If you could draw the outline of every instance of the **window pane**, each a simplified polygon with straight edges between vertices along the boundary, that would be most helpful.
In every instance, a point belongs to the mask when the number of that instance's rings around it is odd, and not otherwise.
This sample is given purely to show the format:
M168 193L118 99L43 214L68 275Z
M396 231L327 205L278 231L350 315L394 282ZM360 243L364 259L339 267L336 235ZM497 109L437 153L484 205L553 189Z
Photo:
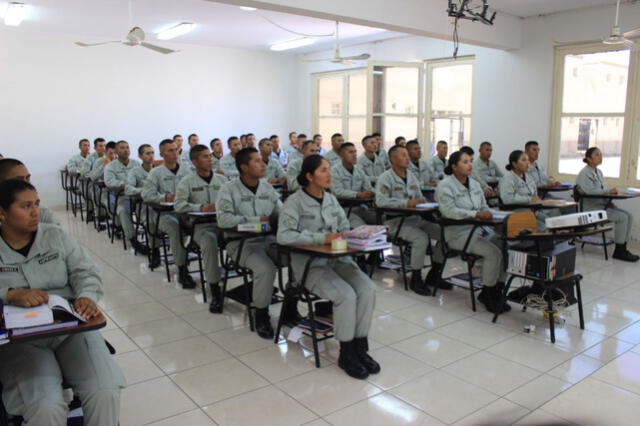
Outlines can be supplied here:
M434 115L443 113L454 114L471 114L472 102L473 65L469 64L458 65L435 67L432 74L432 97L431 104Z
M377 132L382 134L385 149L389 149L392 145L396 137L401 136L405 137L408 140L417 138L417 128L418 122L417 118L409 117L374 117L373 122L373 132Z
M435 145L438 140L443 140L449 143L449 153L459 150L460 147L464 145L470 145L471 135L471 118L467 117L450 117L446 118L434 118L431 122L431 150L432 150L431 154L434 154Z
M586 150L591 147L599 147L603 154L603 163L600 167L605 177L619 178L620 174L620 168L624 122L624 117L562 117L561 122L561 137L559 167L560 173L577 175L584 165L582 161Z
M343 110L343 79L342 75L337 77L323 77L318 80L318 112L320 116L333 115L341 115Z
M323 148L327 149L331 149L331 144L330 137L335 133L342 133L342 118L318 118L318 133L323 136Z
M366 74L349 75L349 115L366 115L366 95L367 83Z
M566 113L596 113L600 112L615 113L623 113L625 108L628 71L630 54L629 50L617 51L565 56L563 98L562 110Z
M374 108L374 112L379 113L408 114L418 114L419 69L414 67L374 67L374 91L373 96Z
M361 143L362 138L366 135L366 117L353 117L349 118L348 125L348 136L346 140L355 144L358 153L364 150Z

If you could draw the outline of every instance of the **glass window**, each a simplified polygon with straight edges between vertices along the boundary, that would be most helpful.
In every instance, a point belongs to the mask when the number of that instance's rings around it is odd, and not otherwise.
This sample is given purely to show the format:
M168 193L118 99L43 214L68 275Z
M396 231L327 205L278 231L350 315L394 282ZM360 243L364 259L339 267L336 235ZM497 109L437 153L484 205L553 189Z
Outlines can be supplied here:
M366 115L366 99L367 81L366 74L349 75L349 115Z
M320 116L331 115L342 115L343 93L343 80L342 75L338 77L325 77L318 80L318 112Z

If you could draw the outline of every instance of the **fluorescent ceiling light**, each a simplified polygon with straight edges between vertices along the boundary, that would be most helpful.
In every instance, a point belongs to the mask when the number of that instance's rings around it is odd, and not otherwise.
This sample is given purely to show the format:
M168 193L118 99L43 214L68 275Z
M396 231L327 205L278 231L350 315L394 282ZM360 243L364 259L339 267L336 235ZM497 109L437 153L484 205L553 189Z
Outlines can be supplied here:
M161 31L157 33L157 38L161 40L167 40L175 38L183 35L190 32L195 28L196 24L183 22L179 24Z
M306 46L313 44L315 40L311 38L301 38L299 39L291 40L271 45L270 50L275 51L282 51L296 48Z
M29 6L25 4L17 2L12 2L7 5L4 20L5 24L9 26L17 26L28 16L29 12Z
M240 9L246 11L255 11L258 9L256 8L250 7L240 6Z

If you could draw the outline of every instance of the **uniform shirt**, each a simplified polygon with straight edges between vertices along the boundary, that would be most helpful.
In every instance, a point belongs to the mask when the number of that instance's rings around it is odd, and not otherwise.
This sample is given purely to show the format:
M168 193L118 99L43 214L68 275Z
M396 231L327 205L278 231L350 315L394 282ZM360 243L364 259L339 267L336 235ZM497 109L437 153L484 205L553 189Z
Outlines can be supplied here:
M57 226L61 226L61 224L55 216L51 210L41 205L40 208L40 222L38 223L45 224L52 224Z
M303 161L301 157L300 159L294 161L288 165L287 172L287 180L288 192L292 192L296 191L299 187L298 183L297 178L300 173Z
M419 199L424 198L422 194L420 184L414 175L408 171L406 174L406 183L392 168L383 173L380 177L376 186L376 205L383 207L398 207L402 208L407 207L407 204L410 199Z
M26 257L15 251L0 237L0 298L6 303L6 294L9 288L21 288L47 291L65 298L74 298L87 297L97 303L103 294L100 272L76 240L65 233L60 227L49 224L40 224L33 242Z
M512 204L527 203L531 202L532 198L537 196L537 187L535 183L532 179L527 179L527 175L525 172L524 179L521 178L512 171L510 171L500 179L499 186L500 198L504 204Z
M103 180L104 171L105 167L104 162L104 158L96 158L98 159L94 160L93 164L90 170L86 175L94 181Z
M70 158L67 164L67 169L69 173L77 173L82 174L86 172L86 161L88 156L84 157L80 154L76 154Z
M280 149L282 150L278 153L274 152L273 150L270 157L276 161L283 167L287 164L288 160L288 153L284 150Z
M368 178L356 163L353 167L352 171L350 172L346 169L341 161L337 165L332 168L332 192L336 197L343 198L355 198L359 192L366 191L374 191Z
M130 196L134 196L141 195L145 179L149 176L149 172L140 165L132 169L131 169L127 176L127 181L125 187L125 195Z
M369 160L363 152L358 158L357 163L363 171L368 177L373 186L375 184L381 174L382 175L385 171L384 160L378 156L374 154L373 160Z
M533 180L536 184L537 187L541 187L549 185L549 178L545 171L544 167L536 162L535 164L530 164L527 173L527 178Z
M218 158L212 153L211 159L212 157L212 169L215 173L219 168L220 170L220 162L223 157Z
M177 213L196 212L201 211L203 205L216 202L217 196L221 188L226 182L224 178L212 172L212 176L209 183L196 173L192 173L182 178L177 185L174 209Z
M190 159L190 148L188 145L187 148L183 148L179 154L179 158L178 160L181 165L181 167L189 168L193 167L193 165Z
M130 171L140 166L140 161L133 159L129 159L128 164L124 165L119 159L111 162L105 167L104 176L105 185L109 188L124 187L127 182L127 177Z
M436 182L444 178L444 169L446 166L446 159L442 159L436 155L428 159L427 163L431 171L432 178L437 179L432 182Z
M387 151L383 148L381 148L376 154L382 161L385 168L386 169L390 168L391 166Z
M167 194L176 194L177 183L184 177L191 172L181 167L180 166L176 174L171 171L164 165L160 165L151 170L147 178L144 182L143 189L141 194L143 201L156 203L165 202Z
M472 178L468 177L468 187L460 182L454 175L448 175L438 185L436 189L437 198L439 203L439 210L443 217L456 220L467 219L473 219L478 211L485 211L489 210L481 184ZM458 226L449 226L445 227L445 239L450 243L455 240L462 240L463 245L474 225L460 225ZM475 232L474 237L481 234L480 230Z
M303 156L301 152L296 149L293 150L295 151L290 152L288 156L288 164L292 164L293 163L297 160L302 160L303 158Z
M329 150L324 156L325 159L330 163L330 167L332 168L336 166L337 164L341 163L341 158L338 153L337 153L333 150Z
M236 166L236 162L235 157L229 153L225 155L220 159L220 168L223 172L227 179L231 179L239 177L239 172Z
M421 185L427 183L431 183L437 180L435 176L432 176L431 169L428 164L426 160L419 160L417 164L412 161L409 162L408 172L411 172L416 178Z
M576 181L576 185L580 193L592 195L607 195L610 189L606 186L603 174L598 168L594 169L586 164L578 175ZM602 198L604 199L583 199L583 206L584 210L600 210L605 208L608 203L608 199Z
M102 155L98 155L94 150L85 160L85 164L84 168L85 170L85 174L89 173L92 169L93 165L96 159L103 158Z
M494 161L489 159L488 164L485 164L479 157L474 160L472 167L472 175L474 179L478 181L481 185L483 189L490 188L490 183L497 183L504 175L501 170Z
M268 181L275 178L280 178L285 176L285 173L278 161L274 160L270 157L269 161L266 163L266 167L264 179Z

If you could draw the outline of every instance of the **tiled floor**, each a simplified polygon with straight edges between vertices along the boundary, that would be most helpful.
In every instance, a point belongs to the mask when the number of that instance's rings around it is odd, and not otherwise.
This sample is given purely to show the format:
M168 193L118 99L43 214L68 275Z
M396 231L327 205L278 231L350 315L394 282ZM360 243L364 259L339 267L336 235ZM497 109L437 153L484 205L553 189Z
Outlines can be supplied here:
M129 381L122 395L121 425L343 425L521 425L546 424L638 425L640 416L640 281L637 277L640 266L603 260L602 250L588 247L578 252L578 266L584 277L586 331L578 329L577 311L572 309L565 325L558 329L556 345L549 344L547 328L540 312L513 310L492 325L491 316L479 306L477 313L472 312L467 291L440 292L437 298L423 297L404 291L395 272L377 272L374 278L379 285L376 311L371 332L371 353L382 364L382 372L363 382L349 378L336 366L337 343L329 340L324 346L321 370L314 367L312 353L297 343L274 344L249 332L243 307L228 301L223 315L210 314L197 291L178 289L175 282L168 283L163 270L150 272L143 257L124 252L120 242L111 245L106 237L63 211L56 211L70 232L79 239L102 270L105 290L101 305L111 320L102 334L118 349L115 358ZM536 335L523 334L523 325L536 324Z

